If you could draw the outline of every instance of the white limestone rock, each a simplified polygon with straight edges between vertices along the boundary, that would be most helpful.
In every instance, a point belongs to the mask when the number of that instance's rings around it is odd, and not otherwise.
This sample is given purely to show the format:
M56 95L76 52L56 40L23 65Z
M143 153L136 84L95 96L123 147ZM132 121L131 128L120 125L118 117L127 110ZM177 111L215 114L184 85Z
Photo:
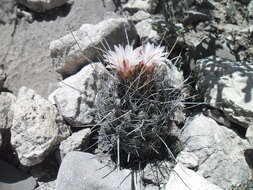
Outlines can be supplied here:
M253 75L253 63L248 62L238 62L230 61L216 57L212 56L204 59L198 60L196 66L195 71L198 76L198 82L197 87L201 94L202 93L204 97L204 101L214 107L219 109L224 112L225 116L231 121L245 128L246 128L253 124L253 89L252 85Z
M55 106L45 99L38 95L32 90L25 87L22 87L19 91L16 102L13 104L11 108L13 112L13 121L11 129L11 143L14 149L17 153L20 163L25 166L32 166L41 163L44 159L55 147L61 141L70 135L70 131L69 127L65 125Z
M173 170L172 170L167 184L165 190L190 190L188 189L195 190L222 190L219 187L207 181L206 179L199 175L195 172L194 171L187 168L181 164L177 164Z
M137 11L142 10L146 11L150 13L154 13L156 9L159 2L159 0L130 0L125 4L123 5L123 9L124 9L132 13Z
M62 160L68 152L76 151L80 151L83 150L88 147L90 132L91 134L91 129L89 128L85 129L83 129L79 131L74 133L69 137L63 141L61 142L60 147L59 146L61 159Z
M134 26L129 22L125 19L121 18L111 18L103 21L95 25L87 24L82 25L78 30L59 39L51 42L49 47L51 54L52 59L53 57L53 62L58 72L65 76L71 75L75 73L85 65L93 61L97 61L101 56L101 49L105 50L109 48L113 48L113 45L123 44L121 45L127 44L126 33L127 33L129 41L132 42L137 39L137 33Z
M249 176L251 171L246 162L244 156L244 150L249 147L247 140L240 138L233 130L218 124L212 119L200 114L192 118L191 120L187 121L184 127L180 138L184 147L184 152L192 153L197 156L199 161L199 165L197 173L208 179L211 182L215 184L224 189L229 189L231 186L231 184L238 184L242 181L247 180Z
M93 63L86 66L80 71L74 75L65 79L61 82L59 82L59 87L48 97L49 101L56 105L60 113L69 124L73 127L81 127L86 124L89 124L94 121L94 115L95 107L94 103L96 96L97 91L99 87L99 83L100 83L98 79L101 73L106 72L105 67L100 63Z

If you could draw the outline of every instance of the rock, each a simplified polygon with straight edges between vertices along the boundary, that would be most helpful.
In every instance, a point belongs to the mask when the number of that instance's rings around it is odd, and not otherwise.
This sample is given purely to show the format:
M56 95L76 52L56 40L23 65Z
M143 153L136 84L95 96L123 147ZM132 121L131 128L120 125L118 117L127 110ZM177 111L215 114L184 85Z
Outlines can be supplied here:
M165 189L168 190L190 190L188 189L197 190L222 190L219 187L209 182L201 176L194 172L194 171L187 168L181 164L177 164L170 174L169 180L167 184Z
M0 172L0 189L3 190L34 190L34 189L36 186L36 180L32 177L28 175L22 171L16 168L1 160L0 161L0 170L5 172Z
M156 9L159 2L158 0L130 0L125 4L123 5L123 9L128 11L132 13L136 12L140 10L142 10L146 11L150 13L154 13Z
M152 42L159 42L160 38L160 37L157 32L157 31L153 29L152 24L152 19L148 19L144 20L136 24L135 26L138 34L143 41L148 40Z
M160 187L162 186L161 184L166 184L168 180L170 175L170 171L172 171L175 165L173 162L162 160L164 161L159 161L154 164L150 163L146 165L142 172L144 172L143 173L142 177L143 181L148 181L149 184L153 184L156 188L154 189L159 189L156 184L160 184Z
M198 162L199 162L198 158L194 153L181 151L178 155L176 159L177 163L179 163L183 165L185 167L190 168L188 169L193 169L198 168L199 164Z
M237 184L244 180L248 179L250 173L250 169L247 164L244 157L244 151L249 145L246 140L242 139L232 130L223 126L218 125L215 121L201 114L194 116L190 121L186 122L182 132L180 140L181 140L184 147L183 151L195 154L199 160L199 165L197 173L208 179L211 182L215 184L224 189L230 188L231 184Z
M203 109L203 114L206 116L211 118L217 122L218 124L223 125L229 128L233 127L232 126L231 122L227 120L227 119L222 111L215 109L205 109L204 111Z
M4 71L3 67L0 66L0 93L2 89L4 85L4 83L5 81L7 76L5 72Z
M205 41L206 38L207 40L207 35L209 35L205 32L199 31L201 32L197 32L193 30L190 30L190 31L186 33L184 38L186 39L182 39L184 44L185 43L188 47L188 48L192 49L196 49L197 47L201 45L204 46L203 41Z
M84 129L72 134L72 135L65 140L61 142L60 147L59 146L61 159L62 160L68 152L76 151L80 151L85 149L88 148L89 138L90 132L91 134L91 129L87 128L88 129Z
M63 79L55 70L51 62L50 52L48 50L50 42L63 36L69 33L69 29L76 30L83 24L87 23L91 24L95 24L103 20L106 16L106 12L112 12L115 8L112 0L106 1L106 7L103 6L103 0L74 0L74 4L70 6L67 4L62 7L40 14L34 13L34 22L30 23L21 18L14 30L14 22L11 24L0 25L0 40L1 44L0 49L1 64L3 64L7 75L8 76L5 82L5 87L11 91L16 95L20 87L23 86L33 89L42 96L47 98L52 91L56 89L58 81ZM0 0L1 4L2 7L2 0ZM2 17L0 16L0 21Z
M44 12L50 10L54 8L59 7L69 2L70 3L72 3L68 0L17 0L18 3L23 5L36 12Z
M11 110L11 105L15 102L15 98L16 99L14 95L8 92L0 92L0 152L5 155L5 151L10 148L10 140L9 136L10 131L9 131L12 125L13 114Z
M247 9L248 9L249 16L251 16L252 18L253 14L253 1L251 0L248 5Z
M253 32L253 26L251 25L243 25L227 24L218 24L213 26L217 27L217 29L223 31L227 33L235 32L240 33L246 33L250 32L249 33Z
M246 137L248 141L251 145L252 147L253 145L253 126L252 125L248 127L246 133L245 137Z
M127 190L131 189L131 176L127 177L130 173L130 171L125 169L126 170L114 170L115 168L106 167L106 163L103 164L96 159L96 156L88 153L78 152L70 152L64 158L59 170L56 183L56 190L81 190L85 189L108 190L117 190L115 189Z
M6 0L2 2L1 1L0 10L0 24L4 24L11 23L14 19L15 17L14 12L15 0Z
M0 95L0 130L5 129L9 129L12 125L13 114L10 109L11 109L11 105L15 102L16 98L13 94L6 92L1 92Z
M253 102L252 97L253 93L252 89L253 71L253 64L245 62L233 62L218 58L219 57L209 57L204 59L198 60L196 66L195 71L198 76L198 82L197 86L198 90L202 93L204 97L204 101L214 107L219 109L223 111L226 117L231 121L245 128L249 127L253 122Z
M231 188L233 190L253 190L253 180L252 179L248 179L250 180L245 181L240 184L233 185Z
M60 113L69 124L74 127L80 127L86 124L90 124L94 119L94 110L95 112L94 102L99 85L98 74L99 73L105 72L105 67L100 63L93 63L86 66L80 71L76 74L72 76L67 78L59 83L59 88L54 91L49 97L49 99L53 104L57 105Z
M87 24L82 25L80 29L76 31L50 43L50 48L51 56L58 72L64 76L73 74L92 61L98 60L100 55L101 48L102 50L108 48L108 44L111 48L115 45L121 44L123 45L127 43L125 34L127 33L130 42L134 41L137 37L136 31L133 25L129 23L126 19L119 18L117 19L108 19L95 25Z
M148 13L142 10L139 11L133 15L128 18L134 22L138 22L142 21L151 17L152 16Z
M190 30L184 34L184 38L180 37L178 43L190 50L190 58L194 60L193 66L191 67L194 67L196 63L196 60L200 59L204 57L207 57L215 55L235 62L236 58L234 54L231 50L230 48L231 46L225 38L224 36L217 38L213 33L212 29L208 29L208 27L203 24L199 24L198 27L197 32L194 30ZM180 28L183 29L185 28Z
M49 102L45 99L38 95L32 90L22 86L18 94L17 101L12 105L13 117L13 121L11 131L11 143L13 147L17 153L20 163L25 166L32 166L41 163L54 147L58 144L70 134L69 128L65 125L62 119L58 114L57 109Z
M47 182L43 183L45 182L39 183L39 186L34 190L55 190L56 182L56 180L54 181Z
M205 21L210 20L210 18L211 16L205 13L197 11L191 10L187 11L185 11L184 14L186 15L183 22L185 26L186 25L197 24L197 23Z

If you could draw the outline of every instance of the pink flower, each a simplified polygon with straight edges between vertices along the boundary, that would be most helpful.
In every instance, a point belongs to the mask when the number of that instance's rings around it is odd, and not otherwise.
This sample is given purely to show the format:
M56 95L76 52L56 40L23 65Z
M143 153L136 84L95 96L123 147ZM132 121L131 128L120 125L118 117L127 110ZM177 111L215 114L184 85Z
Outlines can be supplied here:
M140 46L135 49L134 50L132 46L128 45L124 48L120 45L118 46L114 46L115 51L108 51L104 56L106 62L109 63L109 66L114 69L119 73L121 77L126 78L133 72L138 68L142 68L148 71L152 71L155 65L158 64L166 62L167 58L167 52L165 52L165 48L159 46L155 47L153 44L147 43L147 44Z

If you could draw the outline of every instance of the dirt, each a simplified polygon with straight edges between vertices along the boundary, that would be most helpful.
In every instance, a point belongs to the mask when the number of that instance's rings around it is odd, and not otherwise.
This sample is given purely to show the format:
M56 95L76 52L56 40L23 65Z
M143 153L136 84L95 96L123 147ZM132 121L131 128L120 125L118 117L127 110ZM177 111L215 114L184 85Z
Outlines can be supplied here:
M16 12L7 7L3 9L11 13L14 12L11 16L6 18L5 24L0 24L0 65L3 65L8 76L4 86L15 94L22 85L33 89L46 98L56 87L57 82L61 80L61 76L57 73L55 71L51 61L49 50L49 43L53 40L57 39L68 33L68 29L75 30L79 28L82 24L89 23L94 24L104 19L108 13L114 11L115 8L112 1L105 1L105 8L102 0L75 0L74 5L66 5L64 6L45 13L39 14L34 13L21 7L24 10L33 15L33 22L29 21L26 17L16 19L13 15Z

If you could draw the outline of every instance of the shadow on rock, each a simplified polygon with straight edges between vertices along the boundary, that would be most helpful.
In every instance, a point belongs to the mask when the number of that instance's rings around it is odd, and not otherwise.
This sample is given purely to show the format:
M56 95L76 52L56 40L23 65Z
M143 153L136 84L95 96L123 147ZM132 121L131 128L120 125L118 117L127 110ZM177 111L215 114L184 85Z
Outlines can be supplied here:
M60 7L55 8L42 13L40 13L29 10L21 5L19 5L20 8L26 10L28 12L32 13L33 17L34 20L40 22L45 21L49 21L56 20L58 16L59 17L66 17L69 13L71 9L72 5L73 4L67 3Z

